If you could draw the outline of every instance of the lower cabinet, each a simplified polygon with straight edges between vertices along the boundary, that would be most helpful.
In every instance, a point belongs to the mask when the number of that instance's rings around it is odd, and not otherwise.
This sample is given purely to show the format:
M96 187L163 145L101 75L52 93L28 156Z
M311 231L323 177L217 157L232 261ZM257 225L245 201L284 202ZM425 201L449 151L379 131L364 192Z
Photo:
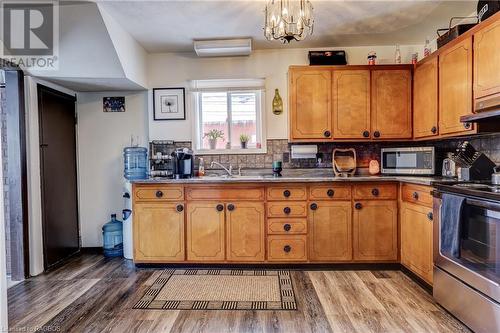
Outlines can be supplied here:
M352 260L352 218L352 210L350 201L320 201L310 203L308 216L309 236L309 259L312 261L347 261Z
M397 229L398 213L397 202L392 200L365 200L361 201L356 201L354 205L353 222L353 243L354 259L362 261L395 261L398 257L398 243L397 245L398 235Z
M433 273L432 242L433 223L432 208L420 205L403 202L401 205L401 263L416 274L432 285Z
M272 262L275 261L281 262L294 261L307 261L307 248L306 235L268 235L268 261Z
M186 227L187 235L186 239L187 243L187 260L194 261L225 261L225 209L224 205L218 202L189 202L187 205L187 222Z
M133 229L134 239L134 260L137 262L172 262L185 260L184 241L184 205L180 203L137 203L134 209Z

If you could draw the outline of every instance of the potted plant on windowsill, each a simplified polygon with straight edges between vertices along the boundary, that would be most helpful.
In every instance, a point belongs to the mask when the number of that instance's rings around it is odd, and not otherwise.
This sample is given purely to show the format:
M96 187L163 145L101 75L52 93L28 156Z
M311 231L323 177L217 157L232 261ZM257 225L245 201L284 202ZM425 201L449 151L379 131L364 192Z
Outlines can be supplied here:
M249 135L245 134L241 134L240 137L241 148L243 149L247 149L247 144L250 139Z
M222 130L214 129L213 129L205 133L204 134L204 138L208 138L209 144L209 148L212 150L216 149L217 141L219 138L223 140L224 140L224 134Z

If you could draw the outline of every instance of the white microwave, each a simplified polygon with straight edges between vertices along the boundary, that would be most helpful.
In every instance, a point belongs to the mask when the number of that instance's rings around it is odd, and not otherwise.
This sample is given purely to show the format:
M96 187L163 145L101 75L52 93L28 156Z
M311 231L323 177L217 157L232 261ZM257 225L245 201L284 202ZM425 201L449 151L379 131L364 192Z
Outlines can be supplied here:
M398 148L385 148L381 149L381 174L404 175L435 175L435 152L434 147L400 147Z

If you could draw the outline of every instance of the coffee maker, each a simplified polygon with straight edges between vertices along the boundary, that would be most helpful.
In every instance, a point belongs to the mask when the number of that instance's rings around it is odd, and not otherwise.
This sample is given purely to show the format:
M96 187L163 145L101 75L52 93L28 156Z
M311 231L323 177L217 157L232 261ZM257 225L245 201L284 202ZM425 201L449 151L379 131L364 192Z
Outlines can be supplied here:
M187 148L178 148L172 153L173 161L173 177L176 179L181 179L190 178L194 176L194 156L193 151Z

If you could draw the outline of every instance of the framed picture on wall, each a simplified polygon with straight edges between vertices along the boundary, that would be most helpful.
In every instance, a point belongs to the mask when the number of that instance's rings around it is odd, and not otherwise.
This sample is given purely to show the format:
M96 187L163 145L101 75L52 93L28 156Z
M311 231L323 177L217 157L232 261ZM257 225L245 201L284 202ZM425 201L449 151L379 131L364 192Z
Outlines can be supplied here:
M186 120L185 109L185 88L153 88L153 114L154 120Z
M125 112L125 97L103 97L103 112Z

